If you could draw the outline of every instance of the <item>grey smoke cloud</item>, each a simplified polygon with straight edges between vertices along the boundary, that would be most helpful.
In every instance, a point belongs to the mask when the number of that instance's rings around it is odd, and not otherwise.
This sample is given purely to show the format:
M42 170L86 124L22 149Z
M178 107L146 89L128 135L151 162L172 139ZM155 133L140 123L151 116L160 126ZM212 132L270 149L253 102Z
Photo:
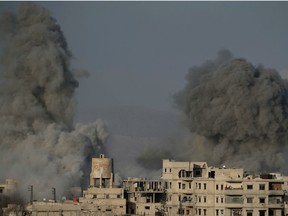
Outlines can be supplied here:
M233 59L232 55L228 50L223 50L218 53L216 60L211 60L206 62L200 66L191 68L187 76L187 85L182 91L175 95L175 101L178 105L185 115L185 123L192 133L186 141L185 148L188 151L182 155L188 157L194 160L205 160L215 165L226 164L230 166L243 166L248 170L277 171L283 169L285 162L285 154L288 138L287 134L288 124L288 88L287 81L281 78L276 70L253 65L244 59Z
M0 91L0 179L16 178L23 187L23 192L27 193L27 186L32 184L36 195L43 196L50 192L52 187L56 187L58 195L64 194L67 187L80 185L82 176L86 173L85 169L88 158L100 151L107 137L107 130L104 122L100 120L86 125L79 124L74 127L73 122L75 103L74 92L78 85L70 69L71 54L64 36L55 19L50 16L48 11L33 3L24 3L20 8L18 14L6 13L1 18L1 36L4 42L4 51L1 57L1 66L0 76L1 80Z
M173 159L172 155L169 150L162 148L164 147L151 147L147 148L137 157L136 162L144 168L145 168L149 170L158 170L162 168L162 160L165 159L170 158L168 159Z

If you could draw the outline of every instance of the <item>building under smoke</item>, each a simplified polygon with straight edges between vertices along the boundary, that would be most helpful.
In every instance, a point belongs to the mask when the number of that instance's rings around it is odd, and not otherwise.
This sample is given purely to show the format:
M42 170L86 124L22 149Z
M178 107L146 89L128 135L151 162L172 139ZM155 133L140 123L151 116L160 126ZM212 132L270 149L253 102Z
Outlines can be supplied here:
M176 215L207 216L288 216L288 176L283 176L279 173L268 173L260 174L244 171L243 168L231 168L227 166L218 167L208 166L207 162L177 161L164 159L162 166L162 174L161 179L150 180L143 178L129 178L124 180L121 188L115 185L113 167L113 159L107 158L102 154L99 158L93 158L92 163L90 177L90 186L83 192L83 196L76 197L72 200L60 199L55 199L39 201L35 200L26 204L22 210L11 205L4 209L4 216L11 216L16 213L22 213L32 216L85 216L89 215L93 216L148 215L155 215L160 216L167 215L174 216Z
M288 89L287 80L282 79L276 70L253 65L244 59L234 59L229 51L223 50L218 53L218 57L214 60L207 61L203 65L191 68L187 76L187 85L182 91L175 95L175 101L185 115L185 123L192 133L183 147L185 152L184 157L199 160L208 160L208 162L219 165L226 164L243 167L251 170L268 171L275 170L279 171L285 167L288 138Z

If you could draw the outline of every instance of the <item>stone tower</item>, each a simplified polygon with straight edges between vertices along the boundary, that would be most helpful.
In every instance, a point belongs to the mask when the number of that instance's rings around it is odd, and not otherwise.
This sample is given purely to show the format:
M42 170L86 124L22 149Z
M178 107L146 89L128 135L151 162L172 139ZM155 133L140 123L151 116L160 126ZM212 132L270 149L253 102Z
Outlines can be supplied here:
M100 157L98 158L92 158L92 163L90 177L90 185L91 187L104 188L112 188L114 180L113 167L113 159L109 158L105 158L104 154L100 154Z

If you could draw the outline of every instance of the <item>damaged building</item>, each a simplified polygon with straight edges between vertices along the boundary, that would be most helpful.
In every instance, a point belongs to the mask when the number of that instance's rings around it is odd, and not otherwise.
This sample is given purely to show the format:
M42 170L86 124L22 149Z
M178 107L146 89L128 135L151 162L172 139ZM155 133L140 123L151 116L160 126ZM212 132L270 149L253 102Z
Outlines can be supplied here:
M159 216L166 215L173 216L177 215L206 216L284 216L288 215L288 177L278 173L258 174L245 172L240 168L216 167L208 166L206 162L183 162L165 159L163 161L162 175L161 179L151 180L144 178L128 178L123 181L121 186L115 186L114 180L113 159L107 158L103 154L98 158L93 158L92 163L90 177L90 185L87 189L83 191L83 196L70 200L66 200L49 202L39 201L34 201L26 206L25 213L34 216L86 216L139 215L154 215Z
M114 187L114 182L113 159L106 158L102 153L99 158L92 158L92 163L90 177L90 184L87 190L83 190L83 196L72 200L63 200L59 202L57 200L53 200L49 202L41 201L42 202L35 201L27 206L27 210L33 216L78 216L82 215L93 216L103 216L126 215L126 201L124 198L124 188Z
M166 190L165 186L164 181L160 180L150 180L143 178L129 178L123 181L123 187L125 191L125 197L127 201L127 215L161 215L165 207L164 204L166 201Z
M92 158L92 166L90 176L90 185L88 189L83 192L83 197L79 198L79 203L81 203L81 208L88 212L91 215L111 215L124 215L126 212L126 201L124 198L124 192L123 188L118 188L114 186L114 182L113 161L111 158L106 158L102 153L99 158Z
M243 169L233 168L227 168L224 166L220 168L212 167L208 167L206 162L180 162L168 160L163 160L163 173L162 178L165 183L167 192L166 211L168 215L173 215L222 216L277 216L288 215L287 200L288 177L273 173L260 175L245 173Z
M12 179L6 179L5 182L1 183L0 184L0 196L3 195L9 195L9 194L14 192L16 189L17 185L17 181L16 181Z

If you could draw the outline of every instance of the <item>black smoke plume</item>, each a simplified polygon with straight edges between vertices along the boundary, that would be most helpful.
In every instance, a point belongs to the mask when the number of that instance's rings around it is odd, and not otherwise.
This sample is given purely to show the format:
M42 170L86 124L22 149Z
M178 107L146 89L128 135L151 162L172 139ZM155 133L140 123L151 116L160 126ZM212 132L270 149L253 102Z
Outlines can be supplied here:
M216 60L211 60L206 62L200 66L191 68L187 76L187 85L182 91L175 95L175 99L176 103L186 116L185 122L190 131L192 132L184 147L186 151L185 156L193 160L204 160L216 165L242 166L247 169L251 170L266 171L279 171L283 169L285 162L285 154L288 138L288 84L286 80L282 79L276 70L265 68L262 66L255 66L244 59L235 59L228 50L223 50L218 53Z

